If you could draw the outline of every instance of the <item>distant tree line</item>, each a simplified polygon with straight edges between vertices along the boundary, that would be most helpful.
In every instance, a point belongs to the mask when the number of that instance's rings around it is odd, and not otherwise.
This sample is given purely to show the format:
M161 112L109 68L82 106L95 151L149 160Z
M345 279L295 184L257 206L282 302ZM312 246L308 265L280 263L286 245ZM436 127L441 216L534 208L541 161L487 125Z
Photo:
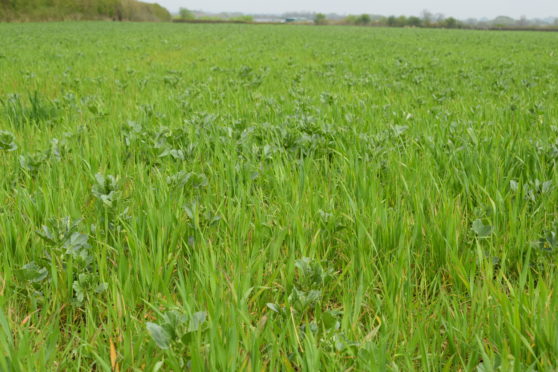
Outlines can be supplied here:
M188 9L184 8L180 8L178 13L178 17L174 20L187 22L202 21L214 21L225 22L246 23L250 23L254 21L253 16L236 13L237 14L228 14L224 13L211 15L206 15L198 14Z
M289 12L281 15L273 14L256 14L248 15L241 13L211 13L189 10L182 7L173 19L179 22L211 22L222 23L227 22L244 23L261 22L301 24L332 25L345 25L391 27L413 27L436 28L446 28L453 29L457 28L480 29L546 29L551 30L558 29L558 18L549 17L544 19L528 19L524 17L518 19L502 16L491 19L475 19L459 20L453 17L447 17L439 13L432 13L425 9L419 16L386 16L366 14L344 16L332 13L330 14L302 12Z
M351 15L343 17L335 14L328 15L321 13L313 14L313 22L318 25L332 24L343 25L377 26L380 27L417 27L440 28L470 28L487 29L502 28L511 29L554 28L558 28L558 18L534 19L529 19L525 17L518 19L514 19L510 17L500 16L492 20L486 19L479 20L475 19L459 20L453 17L446 17L441 14L434 14L425 10L420 17L416 16L385 16L364 14L358 15Z
M357 15L350 15L344 18L328 20L325 14L317 13L314 18L314 23L319 25L330 24L355 25L364 26L391 27L429 27L452 28L459 28L464 26L463 23L452 17L447 18L443 17L434 18L424 13L422 17L412 16L381 16L365 14Z
M455 18L451 17L435 20L413 16L389 16L387 17L380 17L372 19L367 17L368 22L364 24L371 24L379 26L396 27L431 27L454 28L462 27L463 25ZM362 16L357 17L357 22L360 20L362 24Z
M108 19L118 21L167 21L171 20L171 16L168 10L157 4L146 3L135 0L0 0L0 21L44 21L67 20L89 20Z

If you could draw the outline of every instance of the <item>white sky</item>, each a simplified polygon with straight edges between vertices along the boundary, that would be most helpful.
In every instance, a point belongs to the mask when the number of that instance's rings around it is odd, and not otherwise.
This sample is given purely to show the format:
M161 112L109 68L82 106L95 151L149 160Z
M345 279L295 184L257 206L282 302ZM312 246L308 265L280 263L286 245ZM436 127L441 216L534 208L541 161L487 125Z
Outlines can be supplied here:
M492 18L499 15L505 15L517 18L523 15L532 18L558 17L558 0L346 0L340 1L326 0L199 0L146 0L148 1L157 2L173 12L183 7L193 10L202 10L212 12L219 12L270 13L278 14L289 11L312 11L328 13L349 14L358 14L363 13L387 15L419 15L423 9L427 9L433 13L441 13L461 19L472 17L478 18L485 17Z

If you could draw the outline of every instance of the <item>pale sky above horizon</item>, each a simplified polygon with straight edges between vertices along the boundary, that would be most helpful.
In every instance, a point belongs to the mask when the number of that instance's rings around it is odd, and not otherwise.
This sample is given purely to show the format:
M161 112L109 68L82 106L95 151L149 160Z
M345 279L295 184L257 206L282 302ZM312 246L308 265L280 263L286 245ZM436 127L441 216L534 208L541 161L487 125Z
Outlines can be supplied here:
M462 19L473 17L478 18L486 17L491 18L502 15L518 18L523 15L532 18L558 17L558 0L381 0L346 0L342 1L324 0L283 0L277 1L261 0L146 0L160 3L172 12L176 12L180 7L211 12L238 12L258 14L279 14L290 11L306 11L345 14L357 14L364 13L386 15L419 15L425 8L434 13L440 13Z

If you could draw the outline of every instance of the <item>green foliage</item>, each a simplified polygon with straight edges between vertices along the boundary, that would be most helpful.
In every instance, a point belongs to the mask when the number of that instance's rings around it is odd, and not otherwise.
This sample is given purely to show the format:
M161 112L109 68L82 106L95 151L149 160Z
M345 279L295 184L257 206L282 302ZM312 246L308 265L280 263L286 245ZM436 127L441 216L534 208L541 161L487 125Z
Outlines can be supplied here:
M297 310L303 312L319 304L322 299L324 290L333 276L333 269L324 270L320 264L308 258L303 258L295 261L295 266L298 270L298 278L297 282L293 287L292 291L288 299L291 305Z
M386 21L386 25L390 27L394 27L399 26L398 19L394 16L389 16Z
M367 25L371 23L371 19L370 15L366 14L359 15L361 16L356 17L355 22L356 25Z
M422 26L422 21L419 17L413 16L409 17L408 17L405 23L406 23L406 25L413 27L418 27Z
M179 11L179 18L182 20L192 20L196 18L193 12L185 8L180 8Z
M41 152L37 152L33 153L24 155L20 155L19 160L21 168L27 172L32 175L36 175L39 171L40 167L45 164L48 158L48 154Z
M488 225L484 225L481 219L478 219L474 221L472 225L472 229L479 238L485 238L489 237L492 233L492 227Z
M201 331L205 325L207 314L206 312L197 312L188 317L175 310L171 310L162 315L161 325L155 323L147 322L146 325L148 331L159 348L166 349L179 343L185 344L186 347L193 333Z
M120 193L119 189L118 178L111 175L105 176L99 173L95 175L95 182L92 187L92 192L95 197L101 202L103 206L110 208L114 206L119 197Z
M12 132L4 131L0 131L0 150L7 151L13 151L17 150L17 146L15 142L15 137Z
M377 16L371 17L367 15L356 16L354 15L349 15L342 22L343 24L360 25L386 26L389 27L428 27L432 28L436 27L449 28L457 28L464 27L462 23L452 17L446 18L441 17L441 18L434 22L430 16L421 18L416 16L412 16L408 17L404 16L395 16L383 17Z
M348 371L550 371L558 369L558 329L556 325L558 257L558 102L556 94L556 36L550 33L525 33L449 31L414 28L323 27L226 24L158 24L122 22L0 23L0 371ZM393 17L394 24L408 26L417 20ZM370 27L390 20L371 16Z
M120 0L119 11L123 20L136 21L148 21L152 22L163 21L170 21L172 17L168 11L160 5L153 3L146 3L135 0Z
M323 25L327 24L327 18L325 14L321 13L317 13L314 18L314 23L317 25Z
M453 17L449 17L442 22L442 26L446 28L456 28L459 26L459 22L454 18Z
M230 21L241 22L245 23L249 23L253 22L253 16L245 15L241 16L233 17L229 18Z
M46 268L38 266L35 262L31 262L21 267L19 275L22 280L27 281L33 283L38 283L42 281L47 278L48 272Z
M12 126L18 127L26 125L36 124L47 124L58 115L58 110L54 104L43 98L41 96L36 90L34 93L29 95L25 101L19 94L8 95L6 99L0 100L3 110L5 116Z
M343 23L351 25L355 25L356 23L357 16L353 15L348 15L348 16L344 18Z
M78 1L58 0L28 0L24 1L12 0L2 0L0 3L0 20L9 21L43 21L66 20L103 19L137 21L170 21L171 17L169 12L164 8L157 4L146 3L135 0L82 0Z

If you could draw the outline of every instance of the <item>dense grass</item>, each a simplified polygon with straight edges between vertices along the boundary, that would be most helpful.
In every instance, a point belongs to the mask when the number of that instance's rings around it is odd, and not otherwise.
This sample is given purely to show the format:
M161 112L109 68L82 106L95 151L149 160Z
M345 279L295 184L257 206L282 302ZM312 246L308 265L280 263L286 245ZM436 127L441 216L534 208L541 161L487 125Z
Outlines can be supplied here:
M558 113L556 34L334 27L153 24L68 23L12 25L0 24L0 328L0 371L62 370L222 370L425 370L540 371L558 368L558 296L556 292Z

